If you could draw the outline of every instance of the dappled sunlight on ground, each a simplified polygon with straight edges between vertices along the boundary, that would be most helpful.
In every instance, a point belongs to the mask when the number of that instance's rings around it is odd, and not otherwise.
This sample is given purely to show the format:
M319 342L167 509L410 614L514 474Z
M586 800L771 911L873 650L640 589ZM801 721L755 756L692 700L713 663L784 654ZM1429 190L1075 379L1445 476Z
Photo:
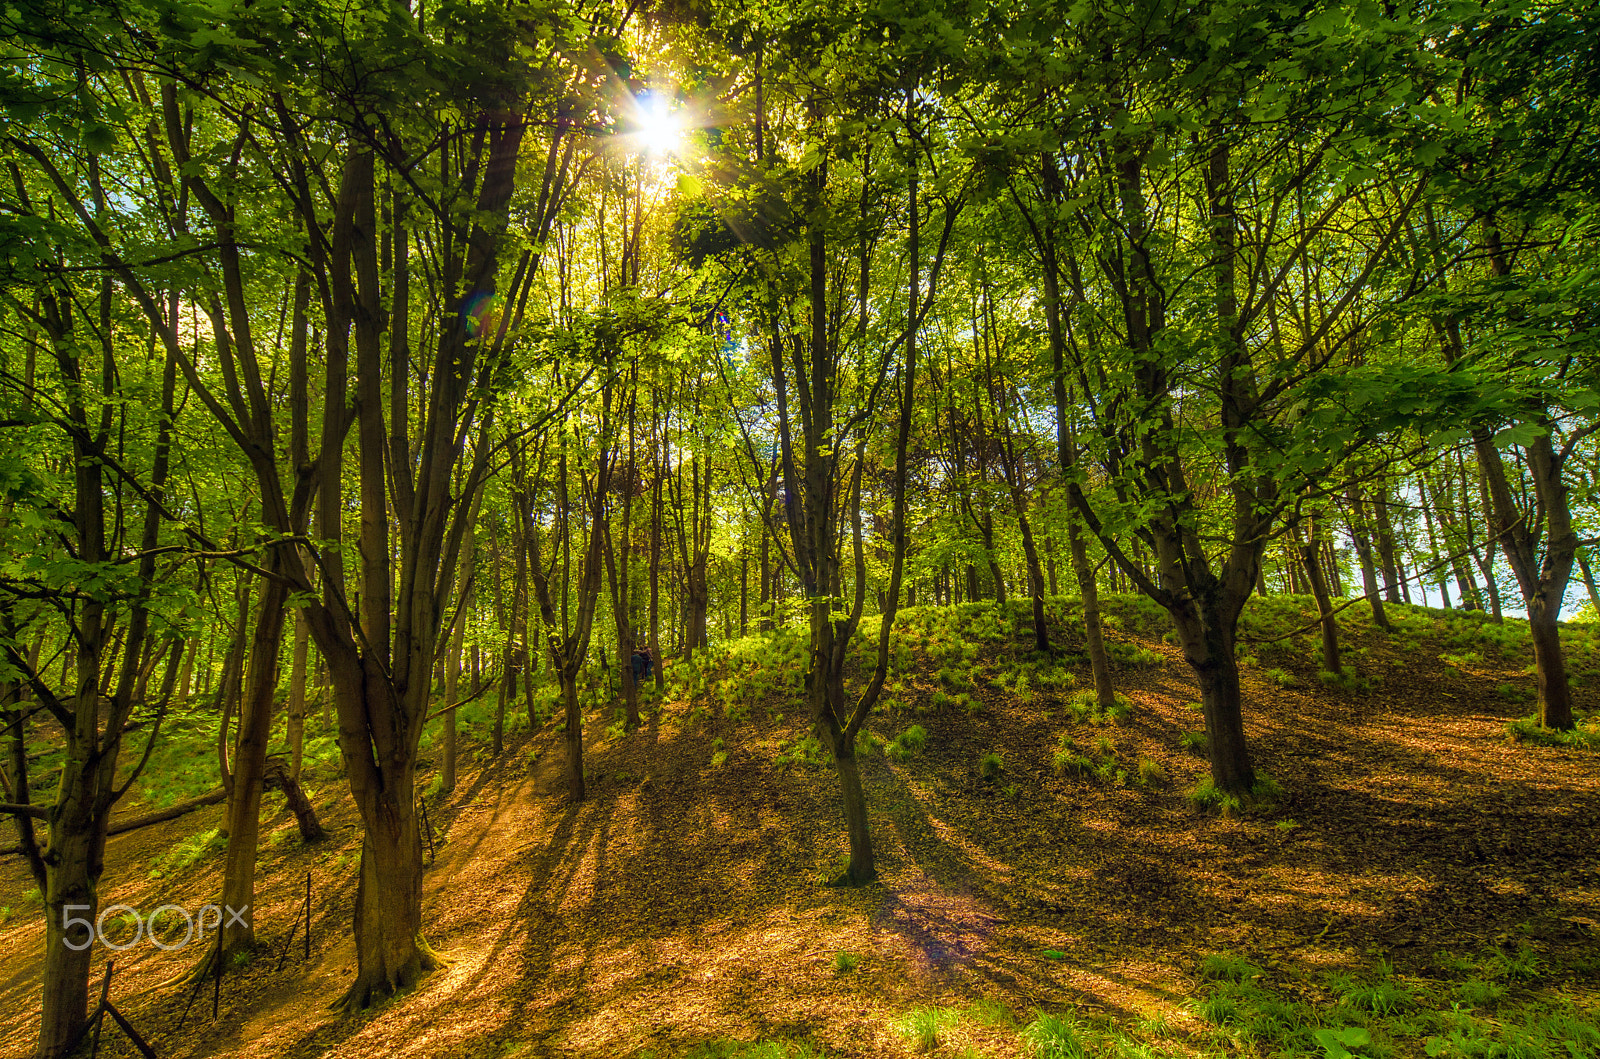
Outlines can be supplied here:
M870 887L830 889L845 848L833 772L771 762L805 728L797 717L740 720L672 704L638 733L606 738L600 717L589 725L589 800L568 802L557 733L512 742L497 763L476 746L455 795L430 802L442 844L425 876L425 934L450 961L411 993L351 1019L326 1010L355 973L350 930L358 830L336 778L321 781L318 805L334 836L312 850L282 842L263 855L259 905L268 951L226 982L217 1023L203 994L182 1033L173 1032L188 992L166 980L187 964L144 947L118 958L118 996L166 1057L424 1056L673 1054L698 1041L802 1036L842 1057L904 1053L892 1023L913 1006L994 999L1015 1015L1067 1005L1124 1019L1158 1015L1186 1027L1198 955L1228 948L1315 976L1380 950L1402 966L1444 947L1476 951L1518 927L1582 936L1600 917L1600 887L1589 828L1600 811L1600 783L1590 754L1506 745L1501 728L1509 715L1484 692L1505 673L1453 678L1460 701L1430 700L1429 713L1394 690L1335 696L1309 684L1269 688L1258 666L1244 670L1252 707L1247 724L1258 764L1285 788L1282 803L1241 820L1200 815L1184 799L1206 764L1178 748L1178 735L1201 726L1187 669L1174 647L1156 642L1163 664L1116 672L1136 711L1126 725L1076 723L1057 695L1019 701L980 684L973 712L928 710L932 682L908 678L906 713L875 718L874 731L888 740L914 721L928 729L927 751L905 761L863 760L881 879ZM220 883L214 862L178 880L145 880L144 864L178 837L215 821L196 817L111 841L107 899L148 907L165 900L207 900ZM11 1055L37 1019L36 958L43 931L27 916L0 927L0 1032ZM276 968L308 869L314 880L312 960L300 963L298 941ZM967 1020L953 1036L996 1058L1018 1054L1017 1036ZM1107 765L1101 776L1057 773L1051 759L1062 733ZM989 751L1004 755L1000 775L982 778L976 764ZM0 863L0 883L21 887L16 862ZM710 767L712 738L725 740L727 763ZM280 813L263 830L292 827Z

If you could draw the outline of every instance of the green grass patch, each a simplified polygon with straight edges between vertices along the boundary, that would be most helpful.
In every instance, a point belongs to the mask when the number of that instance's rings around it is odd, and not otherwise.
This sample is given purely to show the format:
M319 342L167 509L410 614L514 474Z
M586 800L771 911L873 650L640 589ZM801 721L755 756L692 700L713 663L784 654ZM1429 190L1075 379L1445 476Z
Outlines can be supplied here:
M1586 750L1600 750L1600 720L1593 716L1578 718L1574 728L1568 731L1563 731L1546 728L1539 724L1536 714L1506 723L1507 736L1512 742L1548 746L1556 746Z
M894 1027L914 1051L921 1053L931 1052L939 1047L945 1034L958 1020L958 1013L949 1009L927 1006L912 1009L894 1023Z
M151 862L149 878L156 879L190 868L204 860L225 852L228 838L217 828L211 828L179 841Z
M884 746L885 756L898 761L904 761L923 752L927 745L928 734L924 728L914 723Z

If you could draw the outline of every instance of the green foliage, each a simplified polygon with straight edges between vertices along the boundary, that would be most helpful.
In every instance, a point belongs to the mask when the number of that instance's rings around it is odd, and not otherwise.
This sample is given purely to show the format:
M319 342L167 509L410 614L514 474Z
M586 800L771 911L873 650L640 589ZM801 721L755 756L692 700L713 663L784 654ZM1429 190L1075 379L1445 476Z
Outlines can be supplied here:
M1066 704L1075 721L1102 724L1124 724L1131 716L1131 705L1123 694L1115 692L1112 704L1103 710L1099 706L1096 693L1091 690L1085 690L1072 696Z
M832 755L813 734L809 732L797 737L781 748L775 760L775 765L780 768L795 766L811 769L827 768L832 763Z
M211 828L179 841L151 862L150 878L155 879L188 869L201 861L226 851L227 837L218 828Z
M859 964L861 957L857 954L846 951L841 951L835 954L833 965L834 973L841 974L852 972Z
M1488 977L1516 982L1534 981L1543 976L1543 962L1537 951L1529 943L1521 942L1514 950L1496 949L1485 963L1484 968Z
M1197 974L1204 980L1240 983L1261 977L1264 973L1261 967L1243 957L1227 952L1210 953L1201 959Z
M1456 986L1455 994L1463 1004L1469 1007L1484 1007L1497 1003L1508 993L1508 987L1502 983L1475 978L1470 978Z
M931 1052L939 1046L943 1033L957 1021L957 1013L952 1010L934 1007L924 1006L912 1009L895 1022L895 1029L900 1035L906 1038L910 1046L917 1052Z
M671 1053L659 1053L648 1051L638 1053L638 1059L720 1059L821 1059L822 1053L816 1052L809 1043L802 1041L769 1040L744 1042L727 1040L718 1040L700 1044L686 1051L675 1051Z
M1017 1020L1011 1009L1001 1001L989 998L981 998L968 1004L963 1014L966 1019L980 1025L996 1028L1009 1028L1015 1026Z
M1041 1012L1023 1030L1022 1039L1026 1054L1032 1059L1087 1059L1087 1051L1077 1021L1069 1016Z
M1587 1059L1600 1053L1600 1031L1592 1015L1565 997L1531 999L1511 1006L1505 1001L1515 992L1492 979L1505 971L1506 959L1526 966L1533 950L1514 952L1492 951L1476 962L1441 952L1434 961L1450 975L1471 975L1453 986L1413 980L1401 981L1391 964L1377 958L1370 965L1328 975L1325 984L1337 1001L1331 1008L1288 998L1263 984L1267 976L1257 964L1231 953L1212 954L1202 959L1201 976L1211 987L1188 1004L1190 1011L1213 1027L1212 1039L1258 1056L1320 1056L1324 1059L1379 1058L1397 1054L1403 1042L1420 1042L1427 1056L1450 1059Z
M1058 774L1087 776L1094 774L1095 766L1093 761L1079 752L1072 737L1063 732L1059 737L1057 746L1052 758L1053 767Z
M1180 737L1179 744L1182 749L1199 757L1205 757L1208 752L1208 743L1206 735L1203 731L1184 732Z
M1352 693L1369 692L1373 686L1371 680L1360 676L1358 672L1346 665L1338 671L1320 670L1318 676L1322 685L1328 689Z
M927 745L928 733L919 725L913 724L898 735L884 747L884 752L887 757L899 761L904 761L922 752Z
M1355 980L1343 975L1335 975L1330 978L1330 987L1338 996L1341 1004L1359 1011L1367 1012L1377 1015L1393 1015L1413 1007L1414 999L1404 987L1386 977L1371 981Z
M870 757L886 747L886 741L880 736L863 727L857 733L855 743L855 750L858 757L865 758Z
M1268 670L1263 674L1268 681L1281 688L1288 688L1297 685L1297 680L1293 675L1281 668L1273 668Z
M1548 729L1540 725L1537 714L1507 722L1506 731L1511 742L1548 746L1557 746L1585 750L1600 750L1600 715L1577 716L1574 728L1568 731Z
M1348 1027L1340 1029L1323 1029L1313 1032L1313 1038L1322 1049L1325 1059L1350 1059L1367 1054L1372 1045L1370 1034L1366 1029L1358 1027Z
M989 751L980 758L978 772L981 778L988 781L996 780L1004 771L1004 763L1002 754L996 751Z
M1217 788L1209 775L1187 794L1187 800L1196 810L1204 812L1217 812L1223 815L1237 815L1249 808L1268 808L1282 797L1283 790L1269 774L1258 771L1255 783L1247 800Z
M1119 641L1106 643L1107 652L1112 661L1130 668L1149 668L1158 667L1164 664L1166 658L1157 652L1134 644Z

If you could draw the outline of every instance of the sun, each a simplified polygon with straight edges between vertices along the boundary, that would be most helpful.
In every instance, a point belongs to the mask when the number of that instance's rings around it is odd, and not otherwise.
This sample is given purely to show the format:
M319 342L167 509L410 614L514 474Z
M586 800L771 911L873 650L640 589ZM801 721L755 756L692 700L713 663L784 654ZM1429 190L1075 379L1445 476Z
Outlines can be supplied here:
M645 153L659 157L677 153L683 145L684 126L680 117L673 109L669 100L657 92L648 92L637 98L637 130L635 134L638 143Z

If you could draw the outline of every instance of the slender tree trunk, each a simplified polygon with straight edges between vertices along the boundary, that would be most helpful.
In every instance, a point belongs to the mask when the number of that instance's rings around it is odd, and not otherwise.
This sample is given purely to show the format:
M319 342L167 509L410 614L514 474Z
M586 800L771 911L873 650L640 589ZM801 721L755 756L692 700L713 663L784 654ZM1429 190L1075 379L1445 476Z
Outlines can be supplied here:
M492 571L496 625L505 640L501 648L500 682L497 689L496 708L492 731L492 752L497 757L503 752L505 717L508 704L516 696L516 680L511 643L511 631L506 619L503 603L502 558L498 532L498 520L490 523L492 559Z
M1575 557L1592 606L1596 613L1596 618L1600 621L1600 591L1597 591L1597 585L1596 580L1583 549L1578 549Z
M309 631L302 611L298 607L294 611L294 626L287 726L287 735L290 757L289 775L298 782L302 769L306 707L306 685L309 638Z
M1381 477L1378 481L1378 493L1374 503L1377 532L1377 545L1385 581L1385 602L1397 605L1401 603L1404 580L1397 565L1395 541L1389 514L1389 507L1392 495L1386 483ZM1409 603L1408 593L1404 601Z
M191 695L193 673L195 666L195 658L200 647L201 637L196 636L189 639L185 653L179 680L179 687L177 701L187 705ZM35 656L35 665L37 661L37 650Z
M1069 513L1069 548L1083 606L1087 648L1090 660L1097 704L1103 711L1115 703L1115 689L1104 639L1098 588L1087 550L1087 543L1078 527L1075 514Z
M259 814L264 785L266 756L270 738L287 588L285 582L274 577L263 584L240 717L227 816L228 843L225 859L222 901L224 916L222 950L224 957L254 948L254 884L259 845ZM237 914L233 917L226 916L229 909Z
M1322 644L1322 666L1325 671L1336 675L1342 672L1337 622L1327 584L1323 574L1316 529L1314 524L1306 537L1302 537L1299 527L1295 529L1296 542L1319 613Z
M657 693L664 689L664 658L660 644L660 562L663 519L663 471L666 459L665 427L662 428L660 449L652 454L652 460L655 464L652 489L651 516L651 535L649 565L649 639L654 659L654 680ZM655 414L652 408L652 421Z
M442 719L440 788L443 794L453 793L456 783L458 749L456 708L447 708ZM445 662L444 698L446 707L451 707L458 701L462 654L462 640L465 622L458 620L449 638L447 656Z
M748 597L749 557L741 548L740 563L739 625L739 634L741 638L748 634Z
M1425 473L1417 475L1424 525L1431 554L1430 566L1445 560L1448 555L1439 547L1439 539L1435 531L1435 520L1432 506L1429 501L1429 491ZM1435 572L1441 594L1443 609L1452 609L1447 565Z
M1372 542L1369 536L1365 505L1361 498L1358 485L1352 484L1347 489L1347 499L1350 505L1350 516L1349 523L1352 539L1355 545L1363 581L1363 587L1371 612L1374 624L1386 632L1392 631L1392 627L1383 608L1384 604L1380 594L1377 570L1374 561Z
M1494 515L1488 495L1485 475L1480 464L1477 479L1480 504L1479 510L1488 529L1482 548L1475 551L1475 558L1483 575L1485 585L1490 601L1493 620L1497 623L1503 623L1502 602L1495 570L1497 549L1492 530Z

